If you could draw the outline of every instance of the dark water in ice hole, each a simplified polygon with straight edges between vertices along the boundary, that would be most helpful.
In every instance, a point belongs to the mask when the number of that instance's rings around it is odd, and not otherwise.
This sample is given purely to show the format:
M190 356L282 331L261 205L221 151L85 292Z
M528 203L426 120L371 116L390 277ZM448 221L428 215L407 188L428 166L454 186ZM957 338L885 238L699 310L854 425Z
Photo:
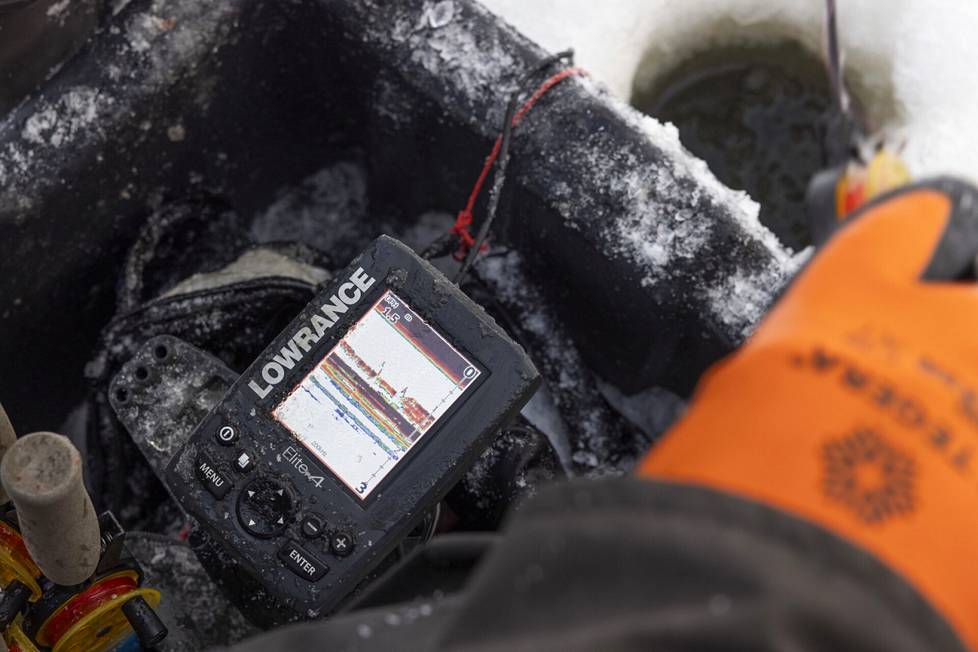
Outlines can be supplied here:
M812 175L825 166L824 127L837 113L822 59L796 43L784 43L775 45L713 49L686 60L650 87L635 89L631 103L641 111L677 126L683 146L706 162L720 181L732 188L743 189L760 204L760 220L787 245L797 250L811 243L804 207L805 188Z

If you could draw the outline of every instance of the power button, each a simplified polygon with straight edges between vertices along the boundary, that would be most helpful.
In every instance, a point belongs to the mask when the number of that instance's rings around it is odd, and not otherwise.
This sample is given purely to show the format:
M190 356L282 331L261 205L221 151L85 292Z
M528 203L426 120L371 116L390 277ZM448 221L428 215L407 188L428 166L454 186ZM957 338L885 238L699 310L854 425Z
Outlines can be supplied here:
M223 446L231 446L238 440L239 436L237 430L232 426L226 424L217 429L215 437L218 443Z

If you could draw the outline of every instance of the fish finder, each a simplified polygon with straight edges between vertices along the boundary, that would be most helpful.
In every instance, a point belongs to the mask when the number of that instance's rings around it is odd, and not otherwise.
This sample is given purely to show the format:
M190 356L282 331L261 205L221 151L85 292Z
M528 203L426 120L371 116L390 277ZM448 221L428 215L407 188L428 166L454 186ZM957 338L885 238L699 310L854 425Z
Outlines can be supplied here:
M522 349L478 306L437 270L397 240L382 236L325 287L242 375L169 462L165 480L177 499L221 552L232 557L237 573L245 573L253 590L266 595L276 606L275 622L322 616L334 611L460 479L502 426L515 416L539 385L538 373Z

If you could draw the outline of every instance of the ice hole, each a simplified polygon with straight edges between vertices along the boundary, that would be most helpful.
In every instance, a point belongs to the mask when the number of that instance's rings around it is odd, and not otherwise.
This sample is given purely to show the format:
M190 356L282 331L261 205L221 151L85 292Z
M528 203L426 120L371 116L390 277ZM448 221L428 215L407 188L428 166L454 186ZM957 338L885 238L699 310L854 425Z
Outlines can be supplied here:
M829 126L841 113L834 98L822 56L798 41L786 39L712 47L666 63L659 68L654 54L640 66L633 82L631 102L636 108L664 122L671 122L678 128L681 141L692 154L704 160L719 180L729 187L744 190L760 204L760 220L786 245L798 252L812 242L803 200L810 177L830 163L825 137ZM858 79L850 73L847 84L855 112L865 122L886 116L891 109L873 107L872 118L867 119Z

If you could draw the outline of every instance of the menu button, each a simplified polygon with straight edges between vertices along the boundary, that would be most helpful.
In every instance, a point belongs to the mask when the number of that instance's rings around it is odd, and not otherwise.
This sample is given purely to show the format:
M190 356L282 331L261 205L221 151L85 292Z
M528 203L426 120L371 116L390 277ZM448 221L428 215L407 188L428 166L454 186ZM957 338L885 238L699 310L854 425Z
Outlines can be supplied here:
M201 452L197 457L195 471L197 478L212 495L219 500L224 498L231 489L231 483L216 467L213 461L210 457Z

